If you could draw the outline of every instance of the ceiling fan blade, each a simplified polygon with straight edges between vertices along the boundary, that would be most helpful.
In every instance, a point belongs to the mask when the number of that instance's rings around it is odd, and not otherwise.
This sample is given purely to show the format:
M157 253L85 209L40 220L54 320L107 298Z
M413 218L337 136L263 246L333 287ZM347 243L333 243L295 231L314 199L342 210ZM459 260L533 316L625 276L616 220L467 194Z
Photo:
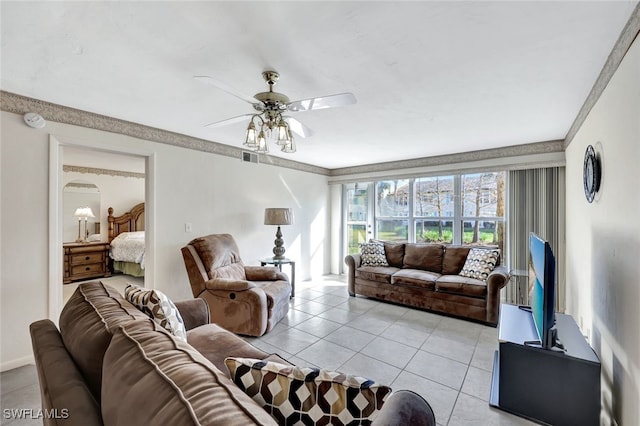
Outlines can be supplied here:
M244 114L242 115L230 118L215 122L205 125L205 127L211 128L215 128L240 122L246 120L254 114Z
M358 101L352 93L343 93L321 97L312 98L291 102L287 106L288 110L293 111L302 111L322 109L326 108L339 107L354 104Z
M314 133L314 131L296 119L288 116L282 117L287 121L291 129L291 131L303 138L311 137Z
M232 87L212 77L208 76L194 76L193 78L206 84L211 85L253 105L253 104L260 103L252 96L247 95L238 91Z

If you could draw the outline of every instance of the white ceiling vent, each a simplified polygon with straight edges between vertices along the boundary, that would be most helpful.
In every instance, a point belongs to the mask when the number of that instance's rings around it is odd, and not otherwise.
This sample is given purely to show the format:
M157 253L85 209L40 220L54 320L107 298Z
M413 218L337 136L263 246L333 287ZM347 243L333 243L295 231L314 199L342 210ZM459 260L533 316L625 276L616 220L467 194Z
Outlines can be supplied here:
M247 162L254 163L258 163L258 154L253 152L242 151L242 161Z

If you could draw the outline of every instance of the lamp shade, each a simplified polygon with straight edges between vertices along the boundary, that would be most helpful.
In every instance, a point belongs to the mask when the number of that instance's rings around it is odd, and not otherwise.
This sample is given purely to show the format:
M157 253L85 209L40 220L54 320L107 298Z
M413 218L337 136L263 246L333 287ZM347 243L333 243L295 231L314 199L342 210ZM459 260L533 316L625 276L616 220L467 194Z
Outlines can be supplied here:
M294 219L293 212L291 208L265 208L264 225L289 225L293 224Z
M95 216L92 211L90 207L78 207L74 213L74 216L80 218L94 218Z

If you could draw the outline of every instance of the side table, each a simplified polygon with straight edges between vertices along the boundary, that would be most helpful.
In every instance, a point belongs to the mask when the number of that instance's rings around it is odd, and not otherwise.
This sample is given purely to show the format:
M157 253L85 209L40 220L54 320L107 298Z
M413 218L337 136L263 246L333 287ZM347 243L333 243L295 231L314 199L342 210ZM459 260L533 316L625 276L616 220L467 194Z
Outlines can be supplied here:
M280 272L282 272L282 264L289 264L291 269L291 284L292 288L290 298L295 297L295 261L291 259L287 258L278 259L272 258L264 258L260 260L261 266L272 265L277 266Z

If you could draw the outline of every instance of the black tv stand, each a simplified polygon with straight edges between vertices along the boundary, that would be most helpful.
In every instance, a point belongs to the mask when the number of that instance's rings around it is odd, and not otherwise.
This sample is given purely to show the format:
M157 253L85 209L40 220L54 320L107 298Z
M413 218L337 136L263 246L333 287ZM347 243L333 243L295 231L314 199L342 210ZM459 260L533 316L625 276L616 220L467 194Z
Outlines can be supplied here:
M562 338L564 350L555 348L547 349L526 345L528 341L539 341L535 329L531 313L521 309L515 305L502 304L499 322L499 350L495 352L490 399L490 405L542 424L563 425L600 425L600 363L596 355L583 336L572 317L568 315L556 314L557 335Z

